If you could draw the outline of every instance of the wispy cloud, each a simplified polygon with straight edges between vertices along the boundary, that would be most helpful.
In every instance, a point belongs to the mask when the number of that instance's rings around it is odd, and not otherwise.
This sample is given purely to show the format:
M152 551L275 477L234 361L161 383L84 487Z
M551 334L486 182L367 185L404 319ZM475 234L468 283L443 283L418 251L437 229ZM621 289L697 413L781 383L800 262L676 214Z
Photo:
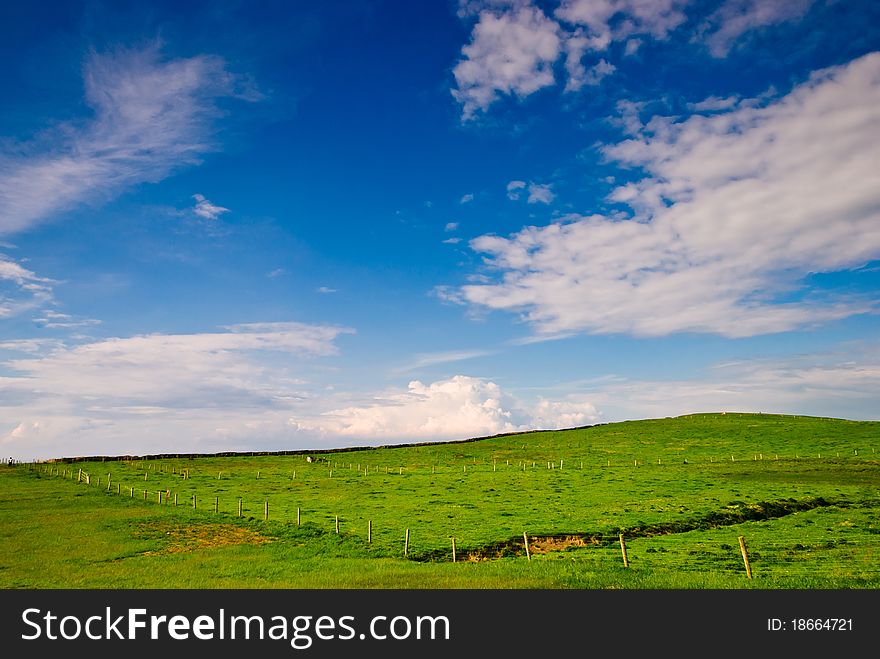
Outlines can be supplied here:
M473 193L469 193L462 196L459 203L461 204L465 204L469 203L473 201L475 197Z
M548 184L541 184L533 182L526 183L525 181L517 180L513 180L506 185L507 197L512 201L517 201L521 198L524 191L527 192L527 203L543 203L548 204L552 202L556 195L552 191L552 185Z
M683 8L689 4L691 0L652 0L648 2L641 0L563 0L554 14L558 19L569 24L583 27L588 38L590 50L605 51L613 41L621 41L636 35L647 35L659 40L666 39L670 33L685 22L686 18Z
M449 222L444 226L444 231L449 232L456 230L458 228L459 224L458 222Z
M513 180L508 183L506 187L507 195L509 199L514 201L519 199L521 195L521 191L526 188L526 182L519 180Z
M816 0L727 0L705 20L698 31L707 45L711 54L716 57L725 57L736 43L745 33L758 29L802 18Z
M316 289L318 293L325 294L330 294L338 292L338 290L337 289L324 286L322 286Z
M440 364L452 363L477 358L494 354L494 351L484 350L457 350L451 351L418 354L412 362L404 366L393 371L396 374L408 373L423 368Z
M100 325L102 321L95 319L76 317L71 315L51 310L46 310L38 317L34 318L34 322L40 326L49 329L68 329L86 327Z
M197 202L193 210L194 214L204 219L211 220L216 220L221 214L229 212L228 208L222 207L214 204L200 194L194 194L193 199Z
M631 217L574 215L546 227L528 227L508 238L488 235L470 241L474 250L485 253L502 276L496 283L461 286L459 298L486 308L520 311L541 335L579 332L657 335L691 331L734 337L779 332L876 310L876 298L833 297L809 291L802 279L813 273L855 268L880 257L880 172L875 164L880 142L880 54L871 54L845 65L818 72L782 99L744 102L729 111L688 117L655 117L646 124L633 124L634 137L603 149L608 159L645 171L644 179L616 188L610 199L633 208Z
M53 300L52 284L57 282L41 277L0 253L0 319L16 316L27 311L39 308Z
M134 451L168 451L175 445L193 450L200 438L221 444L231 434L245 444L271 420L275 432L282 435L288 418L311 395L305 382L291 373L308 359L338 355L337 338L354 331L343 327L286 322L237 324L219 331L193 334L155 334L87 341L74 345L27 340L3 342L0 347L28 355L2 364L9 375L0 377L0 444L21 454L61 455L68 445L114 453Z
M552 191L552 186L549 184L530 183L528 187L528 193L527 204L540 203L549 204L555 199L555 195Z
M598 382L583 394L605 411L607 420L616 420L668 416L702 412L733 411L820 415L859 419L878 419L877 409L869 403L880 398L880 352L877 345L847 345L826 353L795 355L790 357L746 359L739 362L715 365L707 376L686 380L620 380L606 384ZM866 416L866 410L874 411L872 415Z
M215 102L224 96L254 101L260 97L246 82L227 71L224 59L203 55L185 59L164 59L157 44L141 49L90 53L84 66L85 98L94 114L88 121L67 124L53 132L51 139L40 139L23 146L24 155L0 155L0 234L12 234L53 218L83 202L101 202L136 184L159 181L178 169L199 163L204 155L217 148L214 138L215 123L221 114Z

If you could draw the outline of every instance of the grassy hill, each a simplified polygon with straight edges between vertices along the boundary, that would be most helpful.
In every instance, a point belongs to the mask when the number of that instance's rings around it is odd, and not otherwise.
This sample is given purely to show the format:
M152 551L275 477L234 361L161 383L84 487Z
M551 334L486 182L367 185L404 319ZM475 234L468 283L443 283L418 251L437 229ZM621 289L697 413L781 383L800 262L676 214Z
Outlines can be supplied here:
M3 469L0 517L0 587L477 587L772 588L877 587L880 583L880 461L880 423L821 418L727 413L619 423L569 430L505 435L473 441L308 453L198 457L192 456L58 461ZM738 538L746 540L755 578L746 579ZM623 567L619 534L625 537L630 567ZM530 553L526 557L523 532L530 538ZM456 562L452 564L452 537L456 545Z

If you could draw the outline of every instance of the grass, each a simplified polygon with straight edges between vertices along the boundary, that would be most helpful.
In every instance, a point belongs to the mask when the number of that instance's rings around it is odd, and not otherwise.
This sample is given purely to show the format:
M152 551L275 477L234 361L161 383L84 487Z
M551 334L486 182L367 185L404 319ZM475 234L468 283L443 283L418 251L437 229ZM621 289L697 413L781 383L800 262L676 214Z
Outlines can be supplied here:
M572 430L502 436L468 442L293 455L214 456L62 462L0 469L0 587L308 588L876 588L880 583L879 423L778 415L716 414L611 424ZM746 537L755 578L746 580L737 537ZM623 568L617 534L625 533L631 566ZM532 561L523 552L522 532L532 538ZM89 474L91 485L75 482L80 469ZM405 529L410 529L410 551L403 557ZM451 537L455 537L458 562L451 563ZM372 522L372 543L367 542L367 522Z

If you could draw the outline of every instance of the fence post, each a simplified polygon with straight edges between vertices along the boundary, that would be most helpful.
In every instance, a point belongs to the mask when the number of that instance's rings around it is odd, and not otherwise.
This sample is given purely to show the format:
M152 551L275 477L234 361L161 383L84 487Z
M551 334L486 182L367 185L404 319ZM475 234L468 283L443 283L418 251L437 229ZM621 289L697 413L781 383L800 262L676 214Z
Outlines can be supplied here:
M624 533L619 533L619 539L621 550L624 567L629 567L629 563L626 548L624 537Z
M456 548L455 539L456 538L452 537L452 562L455 563L456 561Z
M526 554L528 560L530 563L531 558L530 557L530 553L528 539L526 531L525 533L524 531L523 535Z
M267 500L264 505L264 521L268 521L269 517L269 505Z
M238 517L240 518L242 515L242 498L239 498L238 501Z
M335 517L335 532L338 536L339 532L339 518L337 514Z
M407 528L405 533L405 537L404 556L408 556L409 538L410 532L408 528Z
M371 544L372 540L372 521L368 519L368 544Z
M748 556L747 550L745 545L744 536L739 536L738 539L747 575L748 579L752 579L752 573Z

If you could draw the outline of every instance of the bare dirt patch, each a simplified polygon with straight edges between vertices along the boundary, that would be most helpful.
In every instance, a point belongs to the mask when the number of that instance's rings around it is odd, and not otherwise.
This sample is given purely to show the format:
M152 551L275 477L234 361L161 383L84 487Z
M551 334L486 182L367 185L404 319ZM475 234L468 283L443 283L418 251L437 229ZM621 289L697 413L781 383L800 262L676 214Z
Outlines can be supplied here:
M242 545L259 545L270 543L272 539L252 530L228 524L203 524L192 526L169 524L146 524L140 526L134 533L135 537L143 539L158 539L163 546L156 550L147 551L142 555L155 555L190 552L219 547Z

